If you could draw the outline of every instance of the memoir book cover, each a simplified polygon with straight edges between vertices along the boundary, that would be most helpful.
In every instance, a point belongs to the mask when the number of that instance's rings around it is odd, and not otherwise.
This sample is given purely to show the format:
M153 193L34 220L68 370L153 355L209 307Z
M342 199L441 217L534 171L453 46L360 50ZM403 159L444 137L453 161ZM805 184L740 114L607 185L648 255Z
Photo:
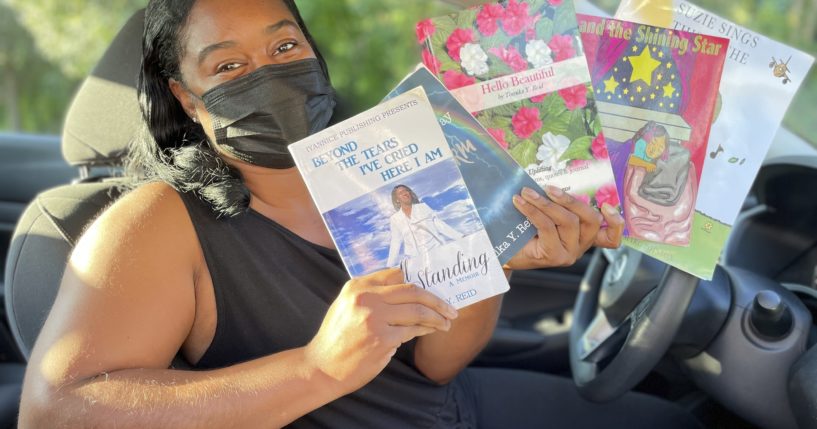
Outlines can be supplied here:
M416 88L289 146L291 152L349 273L356 277L389 267L401 267L406 280L432 292L459 308L507 291L510 287L481 221L430 103L422 88Z

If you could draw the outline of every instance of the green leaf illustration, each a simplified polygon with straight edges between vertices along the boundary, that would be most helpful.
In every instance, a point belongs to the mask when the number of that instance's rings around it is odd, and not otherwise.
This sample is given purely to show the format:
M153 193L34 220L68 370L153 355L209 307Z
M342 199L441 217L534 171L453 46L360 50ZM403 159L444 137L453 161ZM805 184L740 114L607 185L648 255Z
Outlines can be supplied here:
M517 144L509 150L511 155L521 166L526 167L532 164L537 164L536 154L538 147L534 142L528 139L529 140L524 140Z
M559 161L567 161L579 159L584 160L589 160L593 159L590 149L593 138L589 136L585 136L577 139L573 140L564 153L560 156Z
M515 103L508 104L499 106L492 108L489 110L492 114L502 116L509 118L513 117L518 111L519 107L515 105Z
M543 17L540 18L535 27L536 31L536 38L542 40L546 42L550 40L553 34L554 26L553 21L547 18Z
M577 139L588 135L588 132L585 126L584 113L586 109L576 109L570 116L569 123L566 135L572 141Z
M557 8L553 19L554 23L553 34L562 34L577 27L577 22L575 14L574 6L572 2L565 1L562 5Z
M479 11L478 9L466 9L459 12L457 16L456 23L459 28L473 29L476 34L478 32L474 29L475 27L476 17Z

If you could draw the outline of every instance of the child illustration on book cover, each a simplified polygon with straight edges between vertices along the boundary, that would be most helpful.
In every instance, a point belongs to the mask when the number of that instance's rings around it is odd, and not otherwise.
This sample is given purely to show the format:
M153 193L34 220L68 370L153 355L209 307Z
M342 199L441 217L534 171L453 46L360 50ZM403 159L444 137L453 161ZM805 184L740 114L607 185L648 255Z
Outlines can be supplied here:
M686 247L690 243L696 200L728 40L721 38L579 14L579 26L588 60L607 147L624 209L626 226L630 237Z

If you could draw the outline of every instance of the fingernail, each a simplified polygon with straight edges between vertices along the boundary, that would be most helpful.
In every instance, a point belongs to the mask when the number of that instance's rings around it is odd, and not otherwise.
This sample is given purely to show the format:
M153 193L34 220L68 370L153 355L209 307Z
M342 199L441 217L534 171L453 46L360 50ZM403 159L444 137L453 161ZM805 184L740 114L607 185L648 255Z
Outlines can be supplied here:
M458 317L458 313L456 309L453 306L449 305L447 307L447 314L449 317L449 319L455 319Z
M541 198L541 195L537 192L532 189L527 187L523 187L522 193L529 198L533 199L537 199Z
M553 196L560 197L564 195L564 191L560 188L552 185L547 185L546 188L547 193Z
M513 198L513 200L516 204L521 205L526 205L527 203L525 200L518 195L514 195Z
M605 203L602 208L603 211L609 215L613 216L614 215L619 215L619 211L615 208L609 204Z

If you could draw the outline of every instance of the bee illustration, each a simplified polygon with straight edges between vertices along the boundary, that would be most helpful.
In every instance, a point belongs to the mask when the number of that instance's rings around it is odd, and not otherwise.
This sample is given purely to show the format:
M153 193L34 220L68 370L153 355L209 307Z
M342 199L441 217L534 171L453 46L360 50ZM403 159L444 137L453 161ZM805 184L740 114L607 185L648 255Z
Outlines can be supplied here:
M779 61L773 57L771 62L769 64L769 68L773 68L772 72L774 77L783 79L782 83L785 84L789 83L791 80L789 76L790 69L788 67L788 63L791 59L791 55L788 60L784 63L781 58Z

